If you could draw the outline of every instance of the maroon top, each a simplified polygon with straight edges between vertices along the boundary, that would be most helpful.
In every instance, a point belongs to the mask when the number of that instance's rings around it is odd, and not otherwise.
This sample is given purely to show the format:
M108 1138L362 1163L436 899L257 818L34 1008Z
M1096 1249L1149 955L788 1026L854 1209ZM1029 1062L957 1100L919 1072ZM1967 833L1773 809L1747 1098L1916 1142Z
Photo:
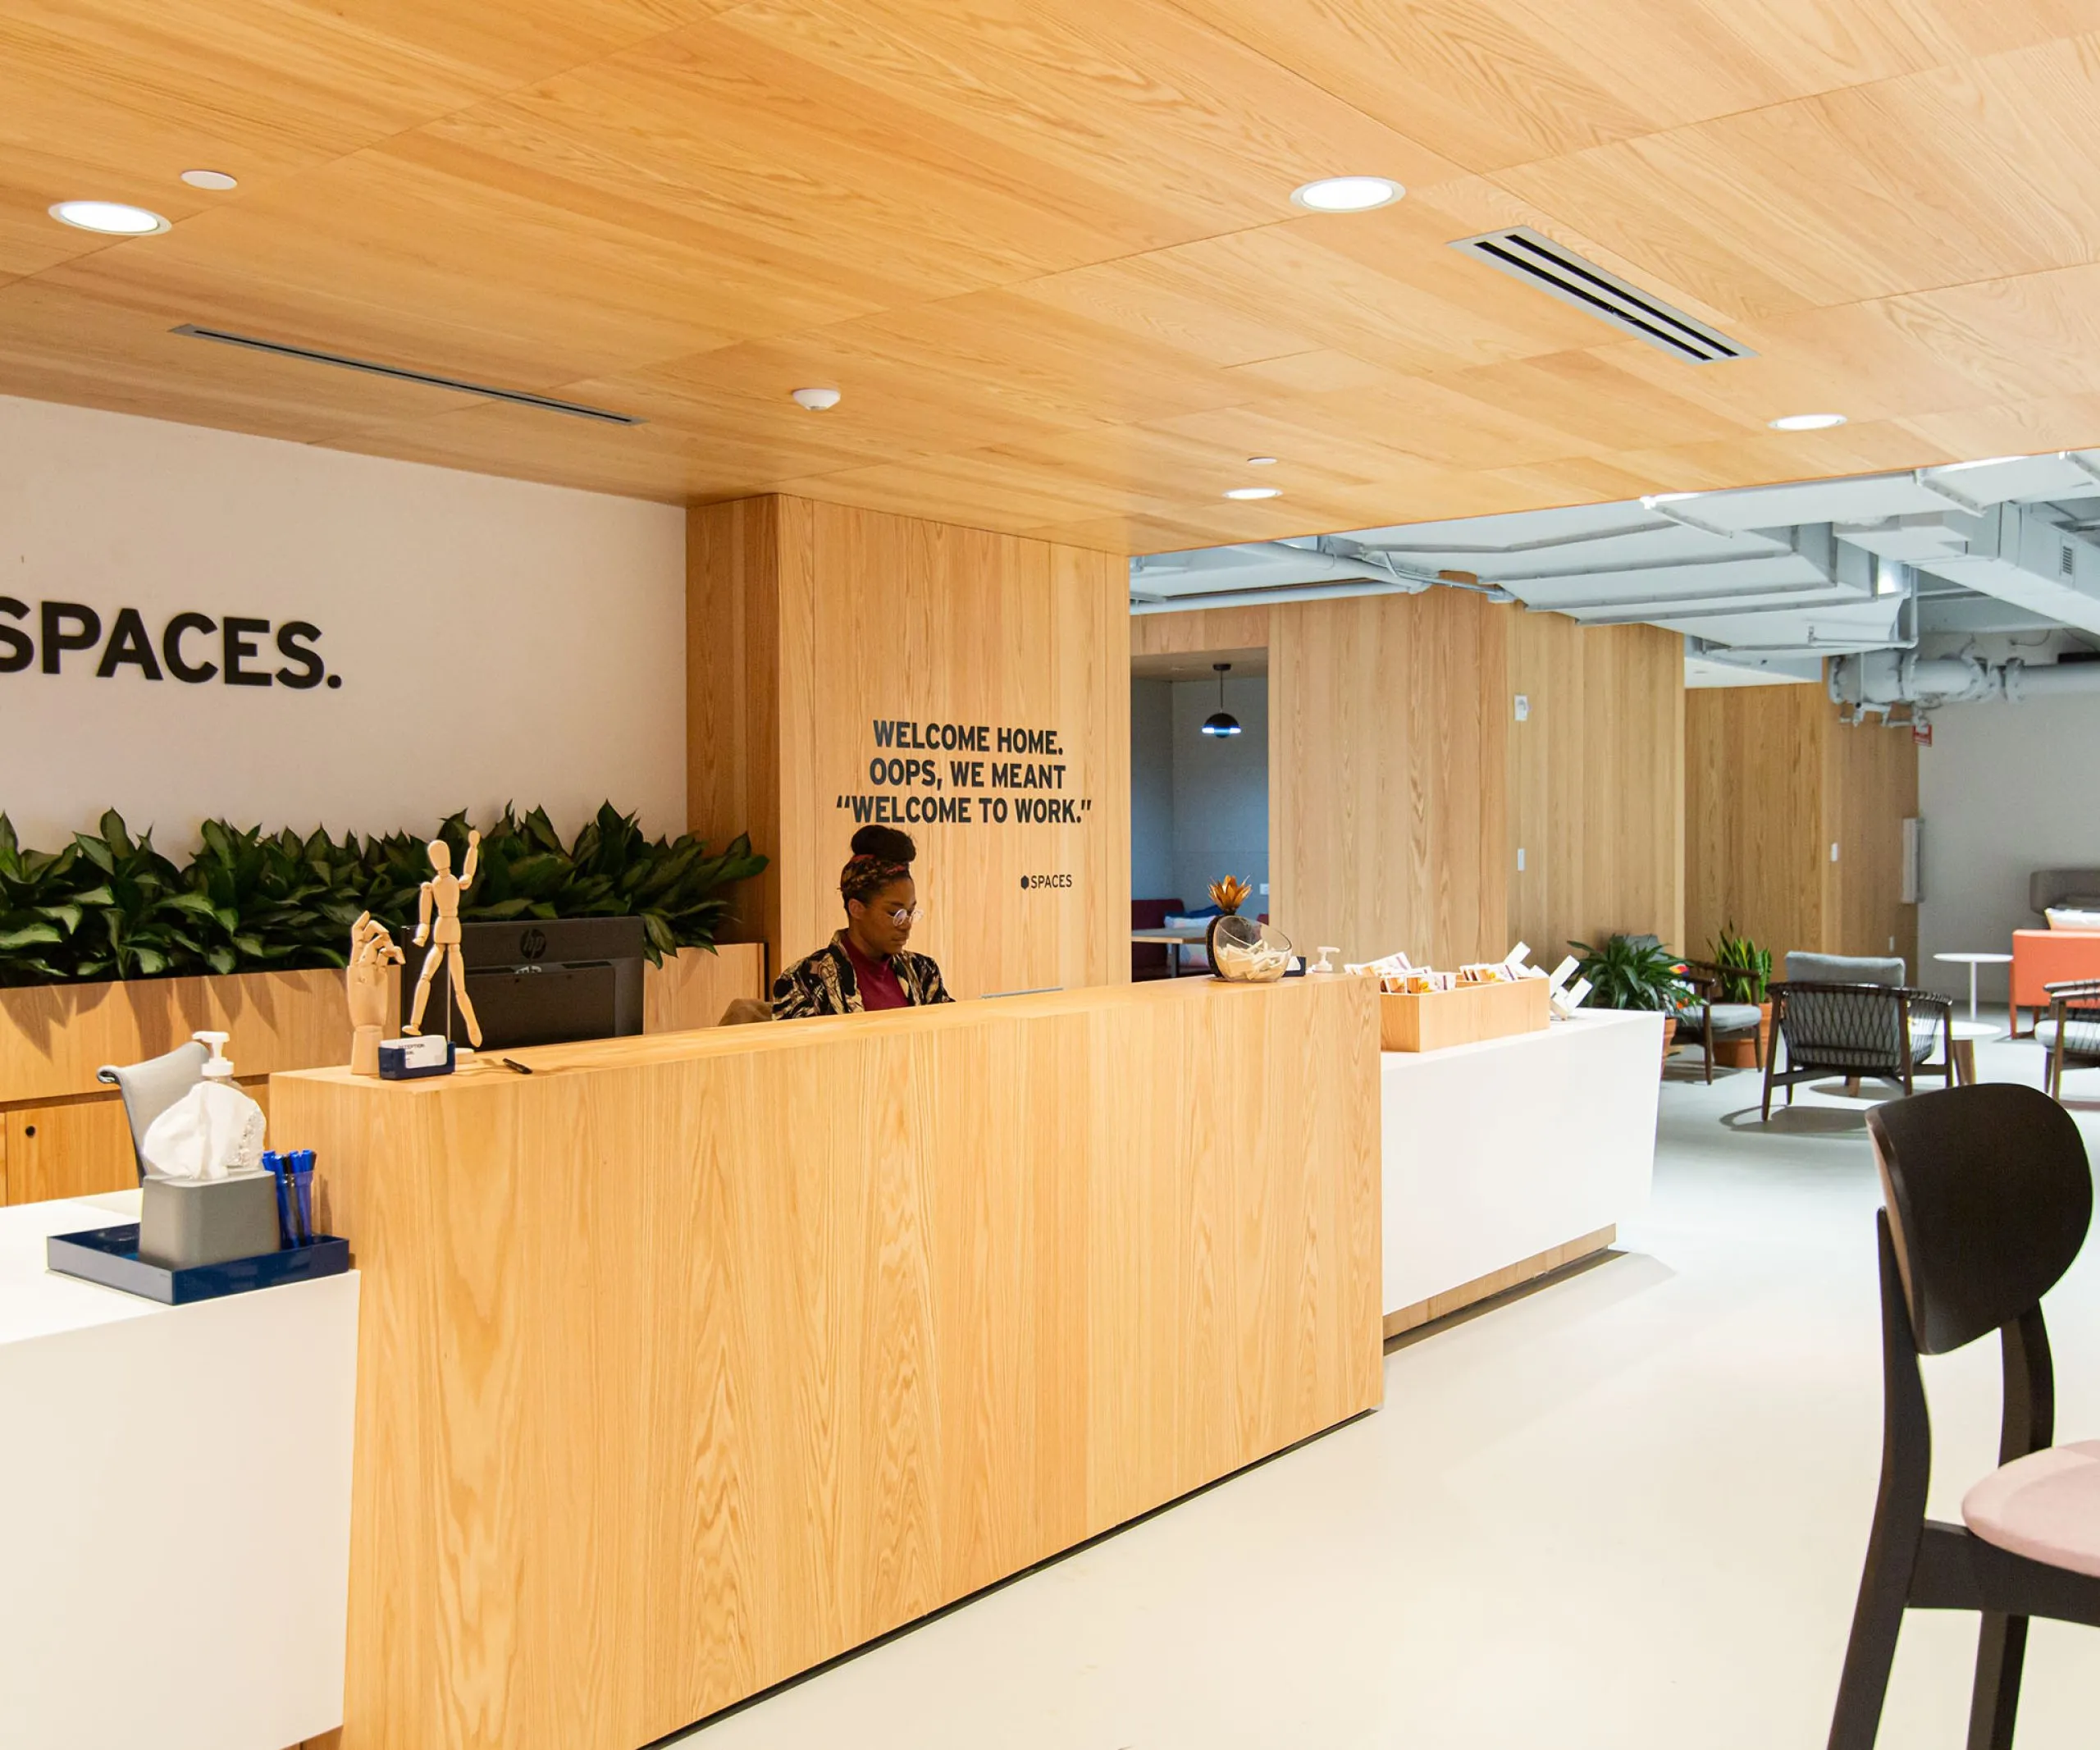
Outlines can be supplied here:
M874 962L865 957L847 937L843 944L855 976L856 988L863 1008L870 1012L904 1008L910 1004L890 961Z

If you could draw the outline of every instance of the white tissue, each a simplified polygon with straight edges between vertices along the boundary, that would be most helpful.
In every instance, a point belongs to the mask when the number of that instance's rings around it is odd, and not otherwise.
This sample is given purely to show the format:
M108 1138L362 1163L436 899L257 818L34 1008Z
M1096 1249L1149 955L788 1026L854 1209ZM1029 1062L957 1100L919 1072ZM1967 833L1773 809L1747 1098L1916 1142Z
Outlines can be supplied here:
M258 1167L265 1140L265 1117L260 1105L231 1083L208 1080L200 1083L151 1122L140 1148L148 1171L153 1177L171 1180L216 1180L235 1170Z

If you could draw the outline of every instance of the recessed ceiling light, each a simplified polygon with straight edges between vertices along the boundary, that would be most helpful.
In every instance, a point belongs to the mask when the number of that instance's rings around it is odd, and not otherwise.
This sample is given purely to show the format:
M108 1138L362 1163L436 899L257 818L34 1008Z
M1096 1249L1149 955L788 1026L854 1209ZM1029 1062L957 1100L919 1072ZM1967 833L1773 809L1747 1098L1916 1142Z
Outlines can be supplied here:
M1227 490L1223 496L1227 499L1237 500L1264 500L1281 496L1281 489L1267 487L1244 487Z
M238 187L237 179L227 172L207 169L194 169L182 171L180 180L189 186L214 191L226 191Z
M1769 421L1769 428L1787 432L1813 431L1833 427L1847 423L1847 416L1840 414L1819 413L1785 416Z
M1273 456L1258 455L1247 458L1247 465L1262 467L1276 465L1279 459Z
M1290 197L1294 203L1308 210L1324 212L1354 212L1371 210L1394 203L1404 196L1404 186L1383 176L1349 176L1312 180L1294 190Z
M170 229L169 222L161 215L138 207L123 203L95 200L69 200L56 203L48 209L51 216L70 226L101 234L127 236L163 233Z
M806 410L823 411L835 408L842 400L842 393L835 387L801 387L792 391L792 399Z

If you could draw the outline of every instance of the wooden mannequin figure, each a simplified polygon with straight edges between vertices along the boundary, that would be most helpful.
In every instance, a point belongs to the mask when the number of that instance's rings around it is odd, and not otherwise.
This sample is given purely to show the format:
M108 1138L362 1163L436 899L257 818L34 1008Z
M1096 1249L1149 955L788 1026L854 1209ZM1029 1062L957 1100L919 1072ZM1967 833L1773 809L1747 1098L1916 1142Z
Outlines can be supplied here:
M379 1074L378 1049L389 1015L389 967L402 966L405 958L384 925L377 923L368 912L360 914L353 926L345 979L348 1004L353 1030L353 1049L349 1068L354 1074L376 1076Z
M472 885L477 868L479 832L471 829L463 866L459 877L452 875L450 848L442 840L431 840L427 848L435 874L419 890L418 923L413 943L421 948L428 939L431 947L420 971L409 1021L403 1029L405 1035L419 1033L433 978L441 961L449 961L453 998L463 1014L471 1044L478 1049L483 1036L466 990L463 963L460 956L461 928L458 916L460 895Z

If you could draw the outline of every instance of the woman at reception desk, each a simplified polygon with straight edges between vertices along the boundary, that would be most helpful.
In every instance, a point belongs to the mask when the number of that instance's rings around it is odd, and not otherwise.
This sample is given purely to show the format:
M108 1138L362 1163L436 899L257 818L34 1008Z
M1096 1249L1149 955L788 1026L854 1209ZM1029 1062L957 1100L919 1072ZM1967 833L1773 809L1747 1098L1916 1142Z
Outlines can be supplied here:
M1378 1017L1370 981L1329 977L1245 987L1182 979L525 1049L424 1081L378 1081L330 1069L273 1077L272 1128L316 1150L324 1221L349 1241L362 1279L343 1750L633 1750L1374 1406L1381 1400Z
M856 832L839 884L847 921L826 947L798 962L776 980L771 997L774 1019L879 1011L949 1002L938 966L931 958L908 952L906 944L921 912L911 869L917 853L911 837L894 827L870 825Z

